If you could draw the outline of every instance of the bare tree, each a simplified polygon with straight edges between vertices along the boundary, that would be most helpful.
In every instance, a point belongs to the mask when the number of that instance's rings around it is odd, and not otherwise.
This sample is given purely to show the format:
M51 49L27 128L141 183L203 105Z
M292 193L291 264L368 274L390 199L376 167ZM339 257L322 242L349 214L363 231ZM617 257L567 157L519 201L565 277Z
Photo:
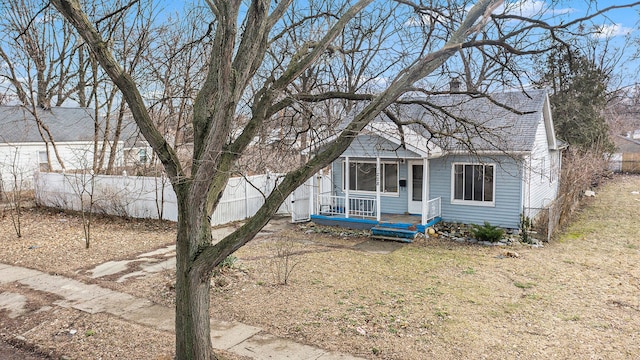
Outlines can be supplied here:
M50 130L39 115L40 111L46 111L52 106L59 106L70 97L71 80L76 74L72 60L76 51L74 44L77 36L67 22L63 21L52 8L46 7L38 0L11 0L3 2L0 8L5 16L0 19L0 28L5 36L15 41L0 44L0 59L5 60L6 70L0 75L13 86L14 94L22 105L33 115L43 141L46 145L47 160L51 168L51 148L60 166L64 169L65 165L59 154ZM8 44L11 45L9 49L2 47Z
M23 191L28 187L27 180L29 175L27 170L21 165L20 156L20 152L18 147L14 147L14 149L7 154L7 158L3 159L0 163L0 193L5 199L9 207L9 212L14 229L18 238L22 238L22 209Z
M65 174L65 178L79 202L79 209L81 214L85 244L86 249L90 249L91 237L91 227L93 219L96 202L95 199L95 185L96 173L90 168L81 170L79 173Z
M93 108L94 128L93 171L112 173L115 169L119 141L135 135L122 129L127 125L125 118L130 115L119 90L100 67L95 57L83 40L77 36L70 24L45 0L8 0L0 4L0 9L4 15L0 20L0 30L10 41L0 43L0 58L7 66L0 68L0 76L12 85L6 96L11 96L32 114L38 126L42 139L47 145L47 160L51 169L52 158L59 163L62 169L66 167L48 125L39 114L55 106L71 103ZM153 1L145 0L127 5L126 1L114 1L108 2L92 1L85 3L89 12L96 13L117 13L117 9L127 7L130 11L124 16L110 16L100 20L98 25L107 40L107 45L122 63L125 70L133 73L137 67L148 66L150 46L153 42L150 38L157 33L153 21L158 8Z
M53 4L78 31L105 71L121 91L140 130L156 152L177 194L179 214L177 237L176 328L176 357L183 359L213 359L209 325L209 297L210 277L214 267L253 238L277 210L288 194L316 172L338 157L366 125L405 93L416 90L413 85L438 69L461 49L483 46L496 46L521 55L545 50L521 47L511 42L528 29L536 28L553 33L577 24L580 20L571 21L558 25L504 12L492 15L501 1L481 0L472 5L456 3L455 8L465 13L464 20L451 22L453 26L443 26L438 16L451 17L446 1L433 3L427 6L405 0L398 1L402 6L389 19L396 29L407 25L417 12L437 12L436 20L424 31L412 31L410 39L393 38L395 42L386 58L399 60L383 73L385 80L375 93L345 92L332 88L316 93L297 92L294 84L303 74L321 61L350 23L362 12L374 8L373 0L351 2L331 1L304 1L292 6L293 0L268 1L206 0L212 19L206 24L210 45L205 78L195 97L191 118L193 126L193 155L187 170L172 145L166 139L151 117L142 94L144 90L134 74L127 72L114 56L103 34L95 25L101 19L120 15L128 10L127 6L112 13L98 13L89 17L78 0L53 0ZM304 164L288 172L257 213L235 232L213 244L209 219L241 154L245 152L267 121L300 100L319 104L330 99L367 100L353 109L354 113L335 136L329 140ZM313 20L320 20L319 25L302 44L291 39L291 51L283 56L273 51L276 41L288 38L289 29L308 25ZM475 37L488 22L502 22L512 24L509 28L499 28L490 39ZM242 128L235 128L234 121L242 116L246 119ZM531 39L525 46L533 46L538 39Z

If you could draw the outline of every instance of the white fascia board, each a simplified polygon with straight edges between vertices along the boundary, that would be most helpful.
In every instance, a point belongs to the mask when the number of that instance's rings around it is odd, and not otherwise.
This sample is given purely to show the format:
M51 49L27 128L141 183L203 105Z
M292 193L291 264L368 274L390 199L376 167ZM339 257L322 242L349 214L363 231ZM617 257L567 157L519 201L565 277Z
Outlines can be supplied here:
M554 150L558 150L558 146L556 137L552 115L550 103L548 94L545 94L545 97L542 114L544 122L546 133L548 145L549 149Z
M494 155L517 156L523 156L530 155L532 151L508 151L486 150L471 151L467 150L451 150L446 153L452 155Z
M404 130L404 138L405 142L403 145L400 134L397 125L386 122L373 122L367 125L366 130L372 133L382 137L400 146L404 145L409 150L420 155L423 158L436 158L442 156L443 152L442 149L433 143L428 141L425 137L410 129L406 128Z

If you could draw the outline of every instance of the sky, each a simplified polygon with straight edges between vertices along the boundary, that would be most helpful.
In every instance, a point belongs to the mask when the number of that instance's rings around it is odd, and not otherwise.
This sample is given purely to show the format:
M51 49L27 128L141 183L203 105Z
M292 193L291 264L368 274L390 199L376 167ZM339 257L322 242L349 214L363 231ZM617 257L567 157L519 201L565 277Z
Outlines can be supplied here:
M605 50L610 54L617 52L621 57L614 68L616 73L620 75L618 79L621 86L632 86L640 82L640 61L636 59L639 45L632 46L631 41L640 38L640 4L634 7L612 10L608 11L603 15L594 18L586 23L590 30L595 30L591 36L592 40L599 42L599 48L601 52ZM611 6L632 3L638 0L598 0L596 5L586 0L561 0L552 5L550 0L524 0L528 4L523 7L536 10L546 8L547 12L567 21L585 16L588 13L593 13Z
M592 39L600 42L600 49L605 49L603 44L608 43L607 53L615 53L625 50L620 61L618 61L615 67L619 83L615 86L631 86L640 83L640 61L634 58L640 46L632 46L627 42L629 38L640 39L640 14L640 4L631 9L627 8L610 11L605 15L592 19L588 25L590 30L600 30L591 35ZM568 21L610 6L637 0L600 0L591 2L587 0L505 0L509 4L520 3L519 10L523 16L544 12L546 16L556 18L552 21ZM167 0L158 0L163 6L167 12L179 12L184 3ZM0 90L9 85L0 78ZM1 43L7 39L0 39Z
M635 52L640 46L631 47L627 40L631 38L640 38L640 4L631 9L627 8L608 11L605 15L599 16L589 21L587 27L594 32L591 38L600 42L600 46L604 49L604 44L607 43L607 53L620 53L625 50L621 60L617 63L616 72L625 76L619 76L619 80L623 82L622 86L630 86L640 82L640 61L633 59ZM546 17L555 17L549 22L562 21L569 21L611 6L634 2L638 0L512 0L504 0L508 5L519 4L521 15L530 16L544 12ZM180 11L178 3L170 1L163 1L166 5L166 9L173 11ZM308 0L295 0L303 3Z

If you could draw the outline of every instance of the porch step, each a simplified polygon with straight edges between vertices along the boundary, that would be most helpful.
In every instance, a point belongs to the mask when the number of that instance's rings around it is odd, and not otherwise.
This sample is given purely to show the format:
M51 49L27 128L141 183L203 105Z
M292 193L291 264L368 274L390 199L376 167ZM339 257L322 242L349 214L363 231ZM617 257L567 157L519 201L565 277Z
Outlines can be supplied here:
M412 242L419 232L420 231L414 230L405 229L389 227L376 226L371 228L372 239L373 238L386 240L390 240L406 242Z

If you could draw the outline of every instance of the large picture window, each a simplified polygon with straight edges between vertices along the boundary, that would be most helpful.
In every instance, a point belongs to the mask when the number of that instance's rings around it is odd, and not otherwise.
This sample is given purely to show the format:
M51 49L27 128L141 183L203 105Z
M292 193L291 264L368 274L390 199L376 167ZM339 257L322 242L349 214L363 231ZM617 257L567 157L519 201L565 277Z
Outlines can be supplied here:
M354 161L349 163L349 190L355 191L376 192L376 162L368 162ZM381 192L386 193L398 193L398 163L380 163L381 172L380 177ZM343 164L343 180L346 173L344 162ZM346 188L344 186L347 182L343 181L343 188Z
M495 165L467 164L454 164L453 175L453 201L469 201L481 203L493 203L494 199L494 189Z

